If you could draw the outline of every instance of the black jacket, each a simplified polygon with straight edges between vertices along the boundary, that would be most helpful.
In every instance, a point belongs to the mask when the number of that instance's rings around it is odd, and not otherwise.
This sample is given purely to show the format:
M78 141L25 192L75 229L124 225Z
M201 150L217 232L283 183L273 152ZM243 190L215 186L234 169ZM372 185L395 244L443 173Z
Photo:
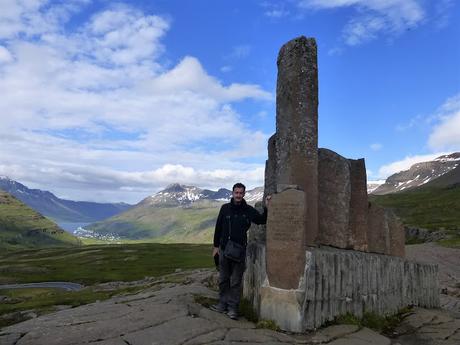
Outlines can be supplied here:
M264 207L264 213L260 214L256 209L246 203L244 199L243 199L241 204L238 205L234 204L232 197L231 202L222 205L216 223L214 237L214 247L220 247L224 248L228 240L230 227L231 229L231 240L245 246L247 243L247 232L252 222L258 224L265 224L267 219L267 209Z

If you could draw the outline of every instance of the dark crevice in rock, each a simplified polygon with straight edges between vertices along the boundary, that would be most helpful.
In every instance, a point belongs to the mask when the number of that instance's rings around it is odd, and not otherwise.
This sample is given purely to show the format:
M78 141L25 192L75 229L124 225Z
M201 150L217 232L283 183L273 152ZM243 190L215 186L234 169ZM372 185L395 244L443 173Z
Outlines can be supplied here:
M448 340L449 339L455 335L460 334L460 328L457 328L453 333L444 339L444 340Z
M76 326L84 324L93 323L101 320L93 320L89 321L84 321L73 323L68 323L54 326L57 328L63 327Z
M192 336L186 339L179 344L182 345L192 340L204 335L211 333L215 331L220 328L216 327L218 328L210 329L212 330L207 330L198 334ZM210 342L210 343L214 342L214 340Z
M20 337L13 343L13 345L17 345L20 340L28 333L26 332L24 333L20 333Z
M157 294L152 294L147 296L133 299L118 301L114 302L114 304L124 304L130 307L133 307L130 304L130 303L138 301L140 301L155 297L156 295Z

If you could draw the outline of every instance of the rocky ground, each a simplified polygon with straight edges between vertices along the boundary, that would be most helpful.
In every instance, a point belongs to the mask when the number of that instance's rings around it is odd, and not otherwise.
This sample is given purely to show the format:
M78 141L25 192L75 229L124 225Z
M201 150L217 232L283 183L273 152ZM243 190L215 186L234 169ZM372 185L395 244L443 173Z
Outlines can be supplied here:
M440 246L435 243L423 243L425 244L410 245L406 246L406 258L417 261L438 264L439 270L439 279L441 290L441 307L450 311L458 317L460 317L460 249L447 248Z
M460 318L450 311L438 310L415 309L406 316L390 337L379 334L369 329L351 325L334 325L307 334L297 335L257 328L255 324L242 319L238 321L231 320L227 316L212 311L203 305L206 300L217 297L215 290L209 287L215 284L216 274L210 270L200 270L187 273L178 273L145 289L141 293L113 298L109 300L60 311L39 317L0 330L0 345L22 345L111 344L116 345L169 344L302 344L357 345L460 345ZM425 261L440 260L442 287L449 287L458 282L458 251L445 250L430 244L418 246L409 246L407 251L410 258L418 258L420 254ZM104 289L118 288L111 283L100 287Z

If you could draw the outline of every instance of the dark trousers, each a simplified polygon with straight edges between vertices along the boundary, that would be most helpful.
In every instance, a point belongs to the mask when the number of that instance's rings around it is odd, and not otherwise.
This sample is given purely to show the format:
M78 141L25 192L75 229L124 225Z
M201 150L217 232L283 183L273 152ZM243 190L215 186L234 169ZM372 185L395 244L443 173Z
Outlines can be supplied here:
M224 255L220 255L219 260L219 301L222 305L227 306L229 310L237 311L239 306L242 283L243 274L245 269L245 264L244 260L240 263L231 260L224 257Z

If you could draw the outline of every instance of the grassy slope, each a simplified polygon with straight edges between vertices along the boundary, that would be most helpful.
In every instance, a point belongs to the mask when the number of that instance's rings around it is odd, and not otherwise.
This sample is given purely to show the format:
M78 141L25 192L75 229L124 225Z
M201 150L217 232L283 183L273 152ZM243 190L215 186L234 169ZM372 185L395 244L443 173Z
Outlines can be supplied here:
M11 252L0 255L0 284L51 281L70 281L88 285L111 281L129 281L141 279L147 276L158 276L171 273L177 268L187 269L205 267L212 267L211 245L177 244L157 244L145 243L130 245L97 245L68 248L54 248Z
M128 239L140 239L163 243L210 243L212 239L214 227L221 203L203 201L195 203L189 207L165 207L139 206L111 218L105 221L95 223L89 228L103 234L112 233Z
M453 185L445 187L428 186L408 191L384 195L370 195L370 200L375 202L383 207L390 208L401 218L404 224L433 230L438 229L460 229L460 185Z
M211 255L211 245L175 244L170 245L160 244L138 244L134 245L99 245L68 248L52 248L36 250L18 251L6 253L0 251L0 284L51 281L69 281L81 283L90 287L74 292L70 292L54 289L43 289L39 288L12 290L0 290L0 295L9 297L9 303L0 303L0 327L15 323L28 318L19 312L32 309L38 314L53 311L55 305L64 305L75 306L109 298L114 295L132 292L137 288L121 288L111 291L101 291L90 286L97 283L112 281L125 281L140 280L147 276L156 277L171 273L178 269L191 269L209 267L214 265Z
M79 240L70 234L64 231L51 221L27 206L6 192L0 191L0 249L19 249L54 246L71 246L79 244Z

